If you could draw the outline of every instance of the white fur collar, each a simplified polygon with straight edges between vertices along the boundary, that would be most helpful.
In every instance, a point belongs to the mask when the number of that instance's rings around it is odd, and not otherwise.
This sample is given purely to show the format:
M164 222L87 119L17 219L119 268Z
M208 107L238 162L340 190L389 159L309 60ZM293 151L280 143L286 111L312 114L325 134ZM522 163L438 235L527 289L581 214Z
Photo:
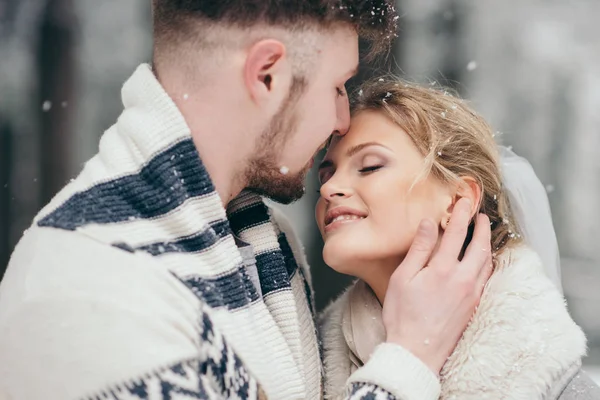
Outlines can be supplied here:
M586 352L586 340L584 334L569 316L564 299L552 282L545 276L539 257L525 246L506 251L499 257L498 267L488 283L478 309L455 350L441 372L442 393L439 399L514 399L544 399L556 390L556 386L564 382L564 375L577 368ZM336 395L343 389L351 370L350 352L341 329L344 311L348 304L348 290L327 309L323 316L322 334L324 347L326 382L327 394Z

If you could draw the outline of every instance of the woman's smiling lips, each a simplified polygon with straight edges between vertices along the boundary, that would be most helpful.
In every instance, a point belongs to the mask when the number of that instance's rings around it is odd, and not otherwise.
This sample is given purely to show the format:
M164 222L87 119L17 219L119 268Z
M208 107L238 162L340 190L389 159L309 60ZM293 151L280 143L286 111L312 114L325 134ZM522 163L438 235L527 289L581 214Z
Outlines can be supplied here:
M337 207L333 208L326 213L324 222L325 224L324 230L326 234L346 224L354 223L366 218L367 214L361 211L347 207L341 206Z

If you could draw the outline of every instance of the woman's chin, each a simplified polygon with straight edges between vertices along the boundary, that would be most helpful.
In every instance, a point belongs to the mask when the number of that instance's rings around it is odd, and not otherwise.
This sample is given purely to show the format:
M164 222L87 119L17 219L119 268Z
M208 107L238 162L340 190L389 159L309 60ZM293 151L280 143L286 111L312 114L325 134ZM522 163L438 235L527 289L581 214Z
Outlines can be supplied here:
M323 259L328 266L337 272L350 275L354 275L352 272L353 268L352 267L360 257L357 253L358 248L347 242L337 241L326 241L323 250Z

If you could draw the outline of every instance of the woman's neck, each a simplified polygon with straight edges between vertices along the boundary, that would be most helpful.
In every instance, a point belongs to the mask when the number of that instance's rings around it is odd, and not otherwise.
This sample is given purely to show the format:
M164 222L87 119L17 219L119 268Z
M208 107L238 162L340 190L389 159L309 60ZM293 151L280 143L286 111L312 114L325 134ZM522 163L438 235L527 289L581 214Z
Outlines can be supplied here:
M377 298L380 304L383 306L387 289L389 282L389 278L386 280L384 280L372 282L365 281L373 291Z
M381 305L383 305L389 282L392 275L400 263L394 261L393 263L386 263L382 265L373 266L371 265L367 268L360 270L368 272L363 276L356 276L365 282L373 291Z

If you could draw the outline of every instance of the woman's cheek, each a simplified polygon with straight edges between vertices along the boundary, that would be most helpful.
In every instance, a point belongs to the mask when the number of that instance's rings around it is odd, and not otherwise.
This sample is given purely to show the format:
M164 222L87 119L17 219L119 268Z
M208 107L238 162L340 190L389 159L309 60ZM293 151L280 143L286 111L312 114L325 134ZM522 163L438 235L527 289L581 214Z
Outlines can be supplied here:
M315 220L317 224L317 226L322 236L324 234L323 230L325 207L323 199L319 196L315 209Z
M384 252L389 256L405 254L410 246L416 229L407 217L405 210L402 209L402 205L398 205L393 212L389 214L387 218L379 223L377 229L380 232L378 236L381 243L385 243L384 248L385 246Z

